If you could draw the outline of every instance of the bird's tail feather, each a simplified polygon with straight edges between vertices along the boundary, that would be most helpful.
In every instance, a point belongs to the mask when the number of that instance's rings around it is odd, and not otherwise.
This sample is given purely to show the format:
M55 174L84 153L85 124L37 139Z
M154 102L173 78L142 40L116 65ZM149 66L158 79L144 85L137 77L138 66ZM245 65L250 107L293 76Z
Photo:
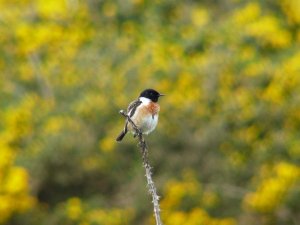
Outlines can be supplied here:
M123 130L118 136L116 139L116 141L121 142L119 141L123 141L122 140L126 134L127 132L127 130Z

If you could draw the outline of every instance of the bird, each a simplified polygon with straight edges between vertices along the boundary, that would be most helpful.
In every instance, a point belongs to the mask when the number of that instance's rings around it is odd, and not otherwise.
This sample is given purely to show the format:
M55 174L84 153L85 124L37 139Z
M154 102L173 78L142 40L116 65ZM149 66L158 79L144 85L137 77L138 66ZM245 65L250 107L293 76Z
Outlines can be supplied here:
M159 97L164 96L164 94L161 94L155 90L150 88L151 89L146 89L141 92L138 98L130 103L127 109L127 114L132 121L139 129L142 133L147 135L153 131L156 127L158 122L158 118L160 109L158 102ZM129 121L126 119L124 128L121 132L116 139L119 143L124 137L127 133L129 131L133 133L135 138L136 134L135 131Z

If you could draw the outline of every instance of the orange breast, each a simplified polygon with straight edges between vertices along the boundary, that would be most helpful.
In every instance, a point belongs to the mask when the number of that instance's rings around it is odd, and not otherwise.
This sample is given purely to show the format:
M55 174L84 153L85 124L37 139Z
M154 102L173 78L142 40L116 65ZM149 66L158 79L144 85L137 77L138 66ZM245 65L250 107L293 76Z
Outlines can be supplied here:
M159 104L152 102L151 102L148 107L149 112L153 115L155 115L159 112L160 108Z
M138 109L138 113L136 113L140 116L139 117L135 117L132 119L136 120L137 123L139 123L141 119L151 115L153 116L157 114L158 114L159 110L160 110L160 106L156 103L148 103L150 104L145 107L142 107Z

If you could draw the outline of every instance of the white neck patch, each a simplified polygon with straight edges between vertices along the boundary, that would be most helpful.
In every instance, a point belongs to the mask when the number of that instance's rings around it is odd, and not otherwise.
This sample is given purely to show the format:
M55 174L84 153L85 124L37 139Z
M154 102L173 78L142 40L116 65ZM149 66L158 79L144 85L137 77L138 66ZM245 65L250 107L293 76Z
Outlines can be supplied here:
M143 97L140 97L139 100L143 102L142 103L147 105L147 104L151 103L151 100L147 98Z

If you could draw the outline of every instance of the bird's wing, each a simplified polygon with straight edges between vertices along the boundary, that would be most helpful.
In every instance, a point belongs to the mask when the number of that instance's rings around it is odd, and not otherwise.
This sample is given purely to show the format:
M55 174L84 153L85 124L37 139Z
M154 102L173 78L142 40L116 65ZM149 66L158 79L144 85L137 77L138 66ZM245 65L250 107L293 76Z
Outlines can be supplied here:
M132 117L134 114L137 108L142 102L143 101L141 101L138 99L130 103L127 109L127 115L129 115L129 117Z

